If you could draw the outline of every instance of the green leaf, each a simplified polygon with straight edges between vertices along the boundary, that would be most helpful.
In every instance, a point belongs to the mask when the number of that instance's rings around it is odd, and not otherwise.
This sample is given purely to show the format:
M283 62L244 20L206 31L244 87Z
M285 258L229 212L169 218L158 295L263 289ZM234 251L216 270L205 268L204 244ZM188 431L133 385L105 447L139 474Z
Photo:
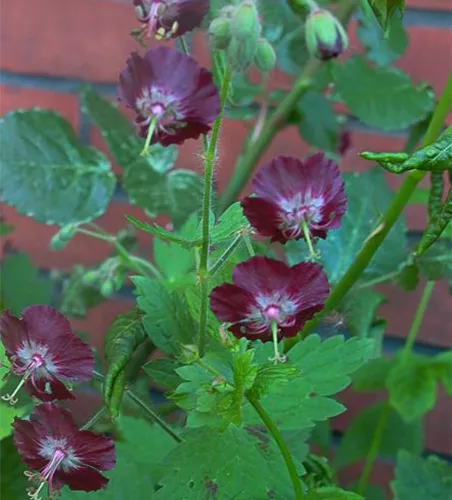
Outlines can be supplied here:
M156 384L170 390L175 390L182 381L181 377L178 375L176 370L181 367L180 363L173 359L165 358L158 358L150 361L143 366L143 370L147 373Z
M420 271L425 277L428 280L439 280L445 278L448 282L450 287L452 287L452 253L450 249L450 242L446 239L440 239L418 258L415 261Z
M360 289L359 287L351 290L345 297L340 305L340 309L344 315L346 325L351 334L359 338L369 338L376 314L378 308L385 300L384 296L376 292L371 288Z
M177 226L186 221L189 216L200 208L203 189L203 182L200 176L193 171L182 169L169 170L172 166L172 162L167 162L165 171L157 170L154 165L133 164L128 167L123 178L123 186L132 204L138 205L145 210L150 217L158 215L168 215Z
M353 56L344 62L335 66L336 82L336 88L349 110L367 125L389 131L406 128L422 120L432 109L434 105L434 94L423 85L415 87L408 76L400 70L395 68L370 67L366 61L360 56Z
M416 355L411 355L410 357L401 359L397 365L393 367L387 378L386 383L389 395L389 401L393 408L396 409L405 421L410 422L419 418L429 411L434 407L436 400L436 379L430 368L431 360L425 357Z
M15 447L12 436L0 440L0 452L2 460L2 470L0 476L0 497L4 500L18 500L23 498L27 498L26 493L26 488L30 486L30 484L24 475L26 467L21 460L21 458Z
M436 356L432 362L431 368L436 377L439 382L441 382L446 392L452 397L452 349Z
M164 465L171 471L161 479L162 488L156 494L156 499L173 500L197 500L203 498L214 498L218 500L241 500L273 498L280 500L290 497L290 480L283 466L275 467L274 462L281 465L281 460L276 457L270 461L259 449L255 440L247 434L245 430L231 425L223 432L204 429L193 431L187 435L186 439L165 458Z
M435 142L417 150L400 166L402 172L414 169L426 171L442 171L452 168L452 133L444 135Z
M322 342L318 335L314 334L299 342L289 351L288 356L291 363L300 371L304 381L310 384L313 392L323 396L332 395L344 389L351 382L350 375L355 371L373 354L374 342L370 340L361 340L354 338L344 341L344 337L340 335L331 337Z
M430 190L426 188L416 188L411 197L409 201L409 204L417 204L428 205L429 195Z
M302 116L299 126L299 130L301 135L307 143L321 150L336 153L337 147L339 128L339 124L330 101L322 94L314 91L310 91L304 95L298 104L297 108Z
M393 17L397 9L401 15L404 11L404 6L405 0L368 0L369 5L370 5L375 16L380 25L386 32L388 28L388 24L391 18Z
M393 16L389 22L389 31L385 37L382 28L377 24L376 19L363 20L358 23L357 34L366 49L367 57L373 62L380 66L387 66L403 55L408 45L408 38L403 26L402 20L397 16Z
M377 230L380 216L386 209L392 200L393 196L380 169L376 168L360 174L344 174L344 178L347 197L347 213L343 216L340 229L330 231L326 240L320 240L316 246L321 254L321 259L329 278L330 282L335 283L340 279L354 261L357 254L370 234ZM400 265L406 258L406 226L403 218L399 218L362 274L362 279L368 280L380 277L398 270ZM285 245L286 255L290 264L293 265L306 259L307 254L307 247L304 241L300 240L295 242L290 242ZM362 193L366 193L366 203L363 203Z
M390 372L393 369L397 362L397 358L385 357L380 357L378 358L372 359L358 369L353 376L353 390L360 392L365 392L378 391L386 388L386 382Z
M77 317L85 317L89 309L99 304L105 300L98 287L85 284L83 278L86 273L86 268L80 265L76 265L69 276L62 283L61 299L58 309L65 315Z
M162 283L143 277L133 277L132 280L136 287L138 296L137 301L138 307L144 314L142 321L147 334L155 345L166 353L175 355L179 353L179 344L194 344L196 333L196 327L187 309L187 305L184 298L175 292L171 292L166 289Z
M445 462L434 456L423 459L406 452L401 451L398 456L397 464L395 472L395 481L391 481L391 488L395 496L395 500L451 500L452 496L452 467Z
M385 410L386 402L379 402L367 407L355 416L349 426L345 435L340 444L335 460L335 467L339 469L354 463L368 455L374 435L384 410L388 412L382 435L382 439L378 448L378 456L386 458L395 458L398 451L402 449L415 453L421 453L423 439L422 422L418 420L410 423L404 422L394 409L389 408Z
M298 28L286 34L279 42L274 45L277 57L277 65L280 70L290 75L298 75L309 60L309 55L305 40L305 35L303 27L299 26Z
M81 94L82 109L89 117L99 129L115 161L124 168L130 164L138 160L143 141L138 138L134 132L132 124L126 119L115 105L108 100L103 98L90 88L85 88ZM142 159L143 164L147 161Z
M166 243L158 238L154 238L154 259L159 269L171 283L187 275L190 271L194 269L195 262L194 251L186 249L176 243Z
M306 495L306 500L365 500L362 496L356 493L344 490L340 488L336 487L323 487L308 491L307 497Z
M4 222L0 219L0 237L2 237L6 236L10 234L14 231L14 226L8 224Z
M52 300L52 286L49 280L44 279L39 276L38 270L32 263L26 254L16 253L5 257L0 264L1 286L0 292L2 301L5 307L9 309L14 315L19 316L21 311L27 306L35 304L51 304Z
M240 203L236 202L229 207L221 216L216 225L212 228L211 235L211 239L213 244L225 242L238 235L238 233L244 229L250 227L247 218L243 215L243 211Z
M93 148L84 146L75 135L69 124L58 113L37 109L14 111L3 117L0 123L0 144L3 179L0 198L7 204L15 207L17 211L43 223L64 225L72 223L89 222L104 213L112 196L116 182L108 161L104 155Z
M141 320L141 313L135 309L126 313L119 315L110 326L107 332L104 342L104 350L108 365L104 383L104 400L112 415L116 416L119 410L126 381L126 368L134 352L141 343L147 338Z

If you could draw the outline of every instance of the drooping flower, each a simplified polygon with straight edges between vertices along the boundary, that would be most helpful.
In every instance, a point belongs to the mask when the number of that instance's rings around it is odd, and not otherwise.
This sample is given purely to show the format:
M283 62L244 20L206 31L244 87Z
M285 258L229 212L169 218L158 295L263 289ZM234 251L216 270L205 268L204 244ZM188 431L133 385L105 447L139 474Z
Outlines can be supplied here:
M329 292L328 279L319 264L303 262L292 267L280 261L260 256L256 256L236 266L233 273L233 284L224 284L215 288L211 293L210 298L211 309L221 322L233 323L228 329L237 337L245 337L251 340L261 339L263 341L273 340L275 344L275 358L280 359L277 350L277 339L283 337L293 337L298 333L306 321L312 318L315 313L321 310Z
M27 472L27 477L38 482L37 488L29 488L29 497L35 500L39 499L39 494L47 483L50 493L54 493L66 484L71 490L94 491L105 487L109 480L98 471L109 470L115 466L115 448L112 440L87 430L81 430L77 428L68 410L55 406L51 403L43 403L34 409L29 420L15 419L13 423L13 437L15 445L25 464L37 473Z
M164 146L172 144L180 144L189 138L197 138L210 130L210 124L217 118L220 108L220 98L209 71L199 66L195 59L176 50L164 47L151 48L143 57L134 52L127 59L127 68L121 71L118 98L137 113L135 121L139 135L146 138L145 152L149 144L158 142Z
M207 13L209 8L209 0L134 0L135 11L138 19L142 25L142 31L149 36L154 36L159 40L163 39L168 40L184 34L199 26Z
M6 312L0 316L0 336L5 348L6 354L11 363L11 372L22 377L21 381L13 393L2 397L13 405L17 400L15 396L24 384L32 395L43 401L61 400L74 398L65 385L90 380L94 367L94 357L90 347L72 332L71 326L65 316L50 306L36 305L23 309L21 318L17 318Z
M253 227L263 236L271 237L272 241L284 242L305 237L314 255L311 243L311 237L325 238L327 230L337 228L346 209L346 196L344 190L344 185L337 165L322 153L317 153L303 162L297 158L281 156L275 158L267 165L261 168L253 179L252 188L257 197L248 197L242 200L243 211Z

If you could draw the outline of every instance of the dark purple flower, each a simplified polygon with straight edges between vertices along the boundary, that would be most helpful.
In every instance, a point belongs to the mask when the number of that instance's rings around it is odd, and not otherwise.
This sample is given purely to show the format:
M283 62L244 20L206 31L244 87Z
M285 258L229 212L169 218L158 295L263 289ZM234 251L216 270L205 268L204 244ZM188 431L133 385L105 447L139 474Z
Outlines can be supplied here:
M12 394L2 397L13 405L16 401L15 396L23 384L32 395L44 401L70 399L74 398L65 384L90 380L94 367L94 357L90 347L73 333L69 321L55 309L49 306L37 305L23 309L21 318L17 318L6 312L0 316L0 336L5 348L7 356L11 363L11 372L23 378L16 389Z
M220 108L220 98L209 71L199 66L195 59L176 50L164 47L149 49L143 58L135 52L129 56L126 69L121 72L118 98L137 113L135 121L140 136L147 138L149 133L153 134L150 143L158 142L164 146L172 144L180 144L189 138L196 138L210 131L210 124L217 118Z
M228 329L237 337L245 337L251 340L260 339L264 341L272 340L272 334L277 327L277 337L292 337L296 335L307 320L311 319L315 313L321 310L329 292L328 280L320 265L315 263L301 263L292 267L280 261L260 256L256 256L236 266L233 273L233 284L223 284L212 291L210 297L211 309L221 322L233 323Z
M48 484L50 493L60 489L65 483L71 490L94 491L105 487L109 480L98 471L112 469L115 464L115 448L112 440L103 436L97 435L90 431L78 429L73 421L69 411L55 406L51 403L43 403L34 409L29 421L16 418L13 423L13 436L15 445L25 464L38 474L26 473L30 480L38 480L39 484L34 491L30 491L29 496L37 500L45 484Z
M165 39L166 40L180 36L192 30L200 25L209 8L209 0L134 0L135 11L138 19L142 24L142 31L159 40Z
M242 200L243 211L253 227L261 234L282 243L303 237L307 238L310 245L310 237L326 238L326 230L337 228L346 209L346 199L343 182L337 165L322 153L317 153L309 158L304 162L296 158L280 156L275 158L267 165L261 168L253 179L252 188L257 197L248 197Z

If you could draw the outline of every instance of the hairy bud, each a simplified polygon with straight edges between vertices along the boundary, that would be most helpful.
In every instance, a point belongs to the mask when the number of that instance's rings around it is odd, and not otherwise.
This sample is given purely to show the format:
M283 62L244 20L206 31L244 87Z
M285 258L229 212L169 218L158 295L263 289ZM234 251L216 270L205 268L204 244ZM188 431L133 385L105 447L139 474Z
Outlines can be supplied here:
M231 21L226 18L218 18L213 20L209 28L209 35L212 46L212 48L219 50L223 50L227 49L231 39Z
M257 45L254 61L255 64L258 69L263 72L269 72L275 67L276 61L276 55L274 50L270 43L266 39L262 38L258 40Z
M348 37L343 27L333 14L326 10L316 8L311 11L306 21L305 33L307 46L310 53L315 57L322 60L328 60L339 56L348 47Z
M101 284L101 286L100 291L103 297L107 298L111 297L114 291L114 283L110 280L108 280Z
M252 0L246 0L236 9L232 21L232 35L239 41L244 41L250 38L254 38L260 34L261 28L256 7Z
M248 39L243 41L239 41L233 38L231 41L227 50L227 57L228 63L231 68L236 71L242 71L248 68L252 64L257 48L257 40L253 38Z

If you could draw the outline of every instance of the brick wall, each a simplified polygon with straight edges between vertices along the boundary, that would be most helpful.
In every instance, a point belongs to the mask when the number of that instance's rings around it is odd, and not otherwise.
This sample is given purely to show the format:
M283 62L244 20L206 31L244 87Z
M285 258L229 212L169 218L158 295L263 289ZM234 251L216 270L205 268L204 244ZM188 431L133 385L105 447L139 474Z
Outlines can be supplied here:
M1 66L2 72L0 112L35 106L57 110L69 120L82 139L102 149L103 145L99 133L91 128L81 111L77 91L81 83L90 82L101 92L113 96L118 74L131 50L136 49L136 44L127 33L136 26L131 0L3 0L1 21ZM397 65L410 74L415 81L427 80L438 93L443 88L452 65L452 0L406 0L407 8L405 20L410 39L409 48ZM105 257L108 251L104 244L77 236L61 253L48 250L48 241L55 231L54 227L40 225L16 213L10 207L2 207L2 213L15 228L15 232L8 238L15 248L29 253L36 265L44 269L55 267L65 270L75 263L91 265ZM452 347L452 302L445 283L437 283L416 349L431 352ZM389 320L388 337L385 347L389 353L399 348L408 331L419 297L419 292L404 293L385 285L384 290L391 300L380 309ZM384 134L368 128L352 120L353 149L340 165L345 172L368 169L368 163L358 159L354 153L364 149L399 150L404 140L403 134ZM426 418L427 449L452 457L452 400L441 393L439 404ZM220 147L220 162L217 180L220 187L225 184L240 150L240 145L247 132L247 125L227 122L223 126ZM77 321L77 326L90 333L94 344L99 345L107 326L116 315L132 306L131 299L119 298L92 309L86 321ZM307 151L296 129L287 129L277 137L263 158L267 160L278 154L302 155ZM122 225L125 212L141 217L140 209L128 207L118 196L100 222L110 232ZM406 211L409 228L415 232L423 228L426 221L426 212L421 206L411 206ZM192 140L184 145L179 161L181 166L199 168L196 157L199 145ZM345 394L344 398L352 409L359 408L369 398L358 398ZM206 60L206 51L198 37L194 43L196 54L201 62ZM348 413L336 421L337 429L344 429L351 418ZM358 50L354 22L350 28L352 50ZM286 76L276 74L275 83L289 85ZM382 464L381 481L387 476L387 467ZM399 178L390 177L391 186L397 187ZM143 241L149 249L149 239Z

